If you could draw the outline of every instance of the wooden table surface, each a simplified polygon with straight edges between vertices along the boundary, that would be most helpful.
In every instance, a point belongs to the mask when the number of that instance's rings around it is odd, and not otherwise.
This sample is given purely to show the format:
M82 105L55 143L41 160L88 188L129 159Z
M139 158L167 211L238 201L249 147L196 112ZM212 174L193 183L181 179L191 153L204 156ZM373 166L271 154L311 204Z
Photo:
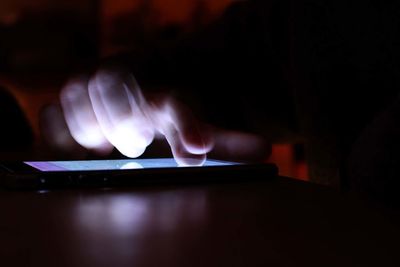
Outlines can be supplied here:
M105 189L74 189L45 192L0 192L0 266L6 266L300 266L400 266L400 229L396 213L359 199L342 194L330 188L280 177L275 179L258 182L180 186L164 186Z

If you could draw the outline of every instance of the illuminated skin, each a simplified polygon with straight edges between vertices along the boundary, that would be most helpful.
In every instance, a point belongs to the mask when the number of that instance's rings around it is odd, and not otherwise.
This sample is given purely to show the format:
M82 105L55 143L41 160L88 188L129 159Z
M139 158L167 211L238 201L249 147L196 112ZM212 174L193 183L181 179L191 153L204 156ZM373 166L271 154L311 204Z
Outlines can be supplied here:
M269 146L260 138L255 135L219 129L199 121L186 106L167 95L145 96L131 73L117 69L100 69L91 77L84 76L76 77L68 81L61 91L60 100L62 111L52 106L42 113L42 129L46 138L59 148L71 148L73 142L65 136L71 136L80 146L104 155L111 152L114 147L127 157L135 158L141 156L155 138L165 138L170 146L172 154L179 165L201 165L205 160L207 154L211 152L224 158L234 159L259 160L269 152ZM60 123L64 116L66 124Z

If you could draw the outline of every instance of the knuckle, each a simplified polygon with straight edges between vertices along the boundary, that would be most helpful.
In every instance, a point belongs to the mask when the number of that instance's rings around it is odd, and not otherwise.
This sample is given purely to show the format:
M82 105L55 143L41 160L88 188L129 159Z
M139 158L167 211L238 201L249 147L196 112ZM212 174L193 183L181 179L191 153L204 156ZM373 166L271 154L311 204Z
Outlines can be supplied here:
M77 77L73 77L68 80L62 88L60 92L60 99L63 100L73 100L82 96L82 94L86 94L87 92L87 77L79 76Z

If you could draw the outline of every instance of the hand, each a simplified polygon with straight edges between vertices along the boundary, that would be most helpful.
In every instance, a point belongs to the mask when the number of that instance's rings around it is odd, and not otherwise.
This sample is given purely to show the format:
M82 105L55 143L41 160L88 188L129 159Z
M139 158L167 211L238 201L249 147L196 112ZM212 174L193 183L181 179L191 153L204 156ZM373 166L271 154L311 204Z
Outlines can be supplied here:
M269 153L269 147L261 138L248 134L218 129L199 121L186 106L170 96L165 94L151 95L144 95L133 75L129 72L118 69L100 69L92 77L84 76L76 77L68 81L62 90L60 96L61 109L52 106L43 112L42 119L43 131L48 140L54 140L56 146L61 147L66 146L73 147L70 136L83 147L101 154L110 153L114 147L120 151L125 156L134 158L140 156L156 138L165 138L170 146L173 156L179 165L201 165L206 158L207 153L212 152L226 158L251 158L263 156Z

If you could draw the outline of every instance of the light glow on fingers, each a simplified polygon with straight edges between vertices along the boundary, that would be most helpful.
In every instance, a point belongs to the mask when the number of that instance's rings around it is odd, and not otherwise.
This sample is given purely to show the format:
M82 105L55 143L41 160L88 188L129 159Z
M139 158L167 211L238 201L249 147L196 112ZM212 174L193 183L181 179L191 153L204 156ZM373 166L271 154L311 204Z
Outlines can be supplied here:
M207 158L206 155L203 155L195 157L193 155L189 158L187 158L175 157L175 160L178 166L180 167L199 166L203 166L206 161Z
M178 137L184 148L187 152L191 154L200 156L208 153L212 150L214 146L214 142L211 137L209 130L206 125L201 124L191 113L188 109L184 107L180 104L175 101L169 100L163 108L165 112L164 116L169 118L170 123L170 127L174 127L178 133Z
M201 155L209 153L213 148L214 146L214 144L212 140L206 142L204 139L200 139L200 141L197 140L198 143L196 144L192 143L194 142L189 142L184 138L182 136L182 142L183 142L186 149L189 153L196 155Z
M129 169L143 169L144 167L140 164L137 162L128 162L124 164L120 169L124 169L122 170Z
M110 142L123 154L128 157L134 158L139 156L143 154L148 145L152 142L154 137L154 133L151 128L150 129L146 123L135 123L131 120L126 120L119 123L108 133L108 137Z
M98 127L87 127L83 130L79 129L69 129L71 130L71 134L78 143L83 146L89 149L94 149L99 148L107 144L107 141L101 131Z

